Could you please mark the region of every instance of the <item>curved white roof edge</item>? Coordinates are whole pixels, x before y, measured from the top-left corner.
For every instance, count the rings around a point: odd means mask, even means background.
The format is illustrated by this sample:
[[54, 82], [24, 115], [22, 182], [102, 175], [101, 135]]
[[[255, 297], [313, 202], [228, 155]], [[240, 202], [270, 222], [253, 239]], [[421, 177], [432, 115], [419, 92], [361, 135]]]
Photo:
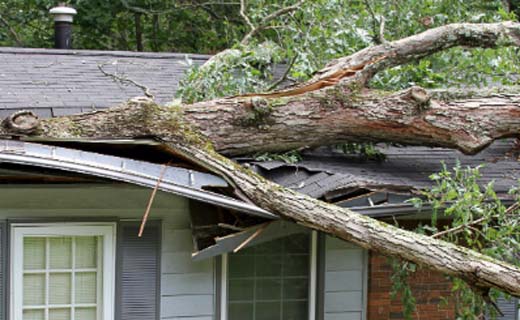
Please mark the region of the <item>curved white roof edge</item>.
[[[21, 141], [0, 139], [0, 162], [49, 168], [90, 175], [129, 183], [145, 187], [154, 188], [165, 166], [148, 162], [78, 150]], [[217, 176], [193, 170], [175, 167], [167, 167], [159, 186], [160, 190], [188, 198], [262, 217], [272, 219], [278, 219], [277, 216], [257, 206], [229, 197], [202, 189], [204, 187], [228, 187], [227, 181]]]

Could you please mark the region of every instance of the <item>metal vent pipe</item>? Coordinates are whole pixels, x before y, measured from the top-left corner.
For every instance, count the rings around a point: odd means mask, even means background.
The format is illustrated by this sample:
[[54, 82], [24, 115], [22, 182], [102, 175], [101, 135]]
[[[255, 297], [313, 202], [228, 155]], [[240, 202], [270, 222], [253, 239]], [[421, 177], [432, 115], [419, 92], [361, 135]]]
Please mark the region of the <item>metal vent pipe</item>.
[[64, 5], [60, 5], [51, 9], [50, 9], [49, 13], [54, 16], [54, 21], [55, 37], [54, 35], [56, 49], [72, 49], [72, 27], [73, 17], [78, 13], [75, 9]]

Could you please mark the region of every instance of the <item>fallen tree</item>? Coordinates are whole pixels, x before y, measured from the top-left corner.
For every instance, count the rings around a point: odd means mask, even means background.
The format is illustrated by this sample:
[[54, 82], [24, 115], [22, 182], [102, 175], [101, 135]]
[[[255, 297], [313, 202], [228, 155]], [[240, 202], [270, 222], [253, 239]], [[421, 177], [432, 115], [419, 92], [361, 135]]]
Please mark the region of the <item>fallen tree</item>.
[[332, 62], [312, 79], [298, 86], [279, 91], [250, 94], [187, 105], [159, 106], [147, 98], [136, 98], [123, 105], [94, 113], [48, 119], [40, 121], [30, 112], [19, 112], [7, 118], [0, 132], [2, 136], [36, 135], [48, 138], [110, 138], [153, 136], [162, 140], [172, 153], [188, 158], [215, 173], [221, 175], [257, 205], [282, 217], [355, 243], [365, 248], [404, 259], [465, 280], [471, 286], [486, 295], [491, 287], [520, 298], [520, 268], [453, 244], [391, 226], [278, 186], [243, 168], [223, 156], [255, 152], [280, 150], [350, 141], [389, 141], [405, 144], [417, 144], [455, 148], [467, 153], [476, 153], [498, 138], [520, 136], [520, 95], [515, 87], [504, 90], [488, 90], [484, 92], [457, 91], [429, 92], [416, 86], [395, 94], [367, 89], [366, 84], [378, 71], [417, 59], [454, 46], [491, 47], [509, 45], [520, 46], [520, 23], [505, 22], [492, 24], [455, 24], [429, 30], [418, 35], [368, 48], [352, 55]]

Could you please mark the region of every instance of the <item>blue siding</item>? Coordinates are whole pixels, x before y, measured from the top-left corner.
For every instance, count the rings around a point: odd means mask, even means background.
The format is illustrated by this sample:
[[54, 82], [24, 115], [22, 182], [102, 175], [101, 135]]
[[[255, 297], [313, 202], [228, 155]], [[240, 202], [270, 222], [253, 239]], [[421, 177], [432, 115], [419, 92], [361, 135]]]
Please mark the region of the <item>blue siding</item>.
[[365, 313], [366, 251], [361, 248], [341, 240], [327, 236], [325, 246], [325, 263], [324, 304], [324, 320], [362, 320], [366, 318]]
[[197, 262], [192, 260], [191, 255], [193, 246], [191, 230], [188, 225], [181, 225], [176, 222], [163, 224], [163, 235], [161, 277], [161, 319], [169, 319], [210, 320], [214, 318], [215, 310], [215, 281], [214, 266], [215, 262], [213, 258], [201, 260]]

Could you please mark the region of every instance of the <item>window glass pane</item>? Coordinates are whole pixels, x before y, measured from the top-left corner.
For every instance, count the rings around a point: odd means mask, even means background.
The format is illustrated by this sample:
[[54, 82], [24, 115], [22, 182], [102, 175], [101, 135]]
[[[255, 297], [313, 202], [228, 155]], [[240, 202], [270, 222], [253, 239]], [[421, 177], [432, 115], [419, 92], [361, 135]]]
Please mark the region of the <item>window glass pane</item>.
[[23, 304], [25, 305], [41, 305], [45, 304], [45, 274], [24, 274]]
[[264, 277], [268, 276], [269, 278], [274, 276], [279, 277], [282, 275], [282, 254], [263, 254], [261, 255], [257, 255], [255, 258], [256, 276]]
[[228, 315], [230, 320], [305, 320], [308, 316], [309, 273], [310, 263], [310, 233], [302, 233], [271, 241], [246, 249], [240, 254], [228, 254]]
[[96, 320], [96, 308], [94, 307], [90, 308], [76, 308], [75, 311], [75, 320]]
[[97, 237], [76, 237], [76, 268], [95, 268], [97, 265]]
[[51, 273], [49, 276], [49, 304], [71, 304], [71, 273]]
[[254, 256], [238, 255], [229, 255], [229, 278], [249, 277], [254, 276]]
[[228, 316], [229, 320], [240, 320], [253, 319], [253, 315], [254, 307], [253, 303], [230, 303], [228, 307]]
[[81, 273], [76, 273], [75, 294], [76, 303], [96, 303], [97, 276], [95, 272], [83, 272]]
[[[282, 319], [280, 318], [281, 312], [281, 302], [277, 301], [278, 302], [257, 302], [255, 308], [255, 320], [265, 320]], [[303, 318], [299, 320], [306, 320]]]
[[283, 279], [283, 295], [284, 299], [308, 299], [308, 279], [306, 278], [301, 279], [298, 278], [294, 279]]
[[254, 298], [254, 279], [229, 279], [229, 301], [237, 301], [250, 300]]
[[50, 246], [50, 269], [70, 269], [72, 266], [72, 249], [71, 244], [72, 240], [71, 237], [53, 237], [49, 238]]
[[255, 296], [257, 300], [268, 300], [277, 299], [277, 300], [281, 299], [282, 279], [278, 278], [279, 279], [264, 279], [256, 282], [256, 287]]
[[23, 313], [23, 320], [44, 320], [45, 318], [44, 314], [44, 310], [24, 310]]
[[60, 308], [58, 309], [49, 309], [49, 319], [56, 320], [70, 320], [71, 311], [70, 308]]
[[295, 254], [287, 254], [282, 258], [284, 259], [283, 264], [284, 265], [283, 272], [284, 276], [308, 276], [309, 270], [309, 259], [310, 259], [309, 255]]
[[284, 249], [286, 253], [299, 253], [308, 254], [310, 250], [310, 243], [308, 235], [304, 234], [296, 234], [289, 237], [284, 238]]
[[24, 240], [24, 270], [39, 269], [45, 269], [45, 238], [37, 237], [25, 237]]
[[283, 320], [295, 320], [306, 319], [308, 316], [308, 305], [307, 301], [288, 301], [283, 303]]

